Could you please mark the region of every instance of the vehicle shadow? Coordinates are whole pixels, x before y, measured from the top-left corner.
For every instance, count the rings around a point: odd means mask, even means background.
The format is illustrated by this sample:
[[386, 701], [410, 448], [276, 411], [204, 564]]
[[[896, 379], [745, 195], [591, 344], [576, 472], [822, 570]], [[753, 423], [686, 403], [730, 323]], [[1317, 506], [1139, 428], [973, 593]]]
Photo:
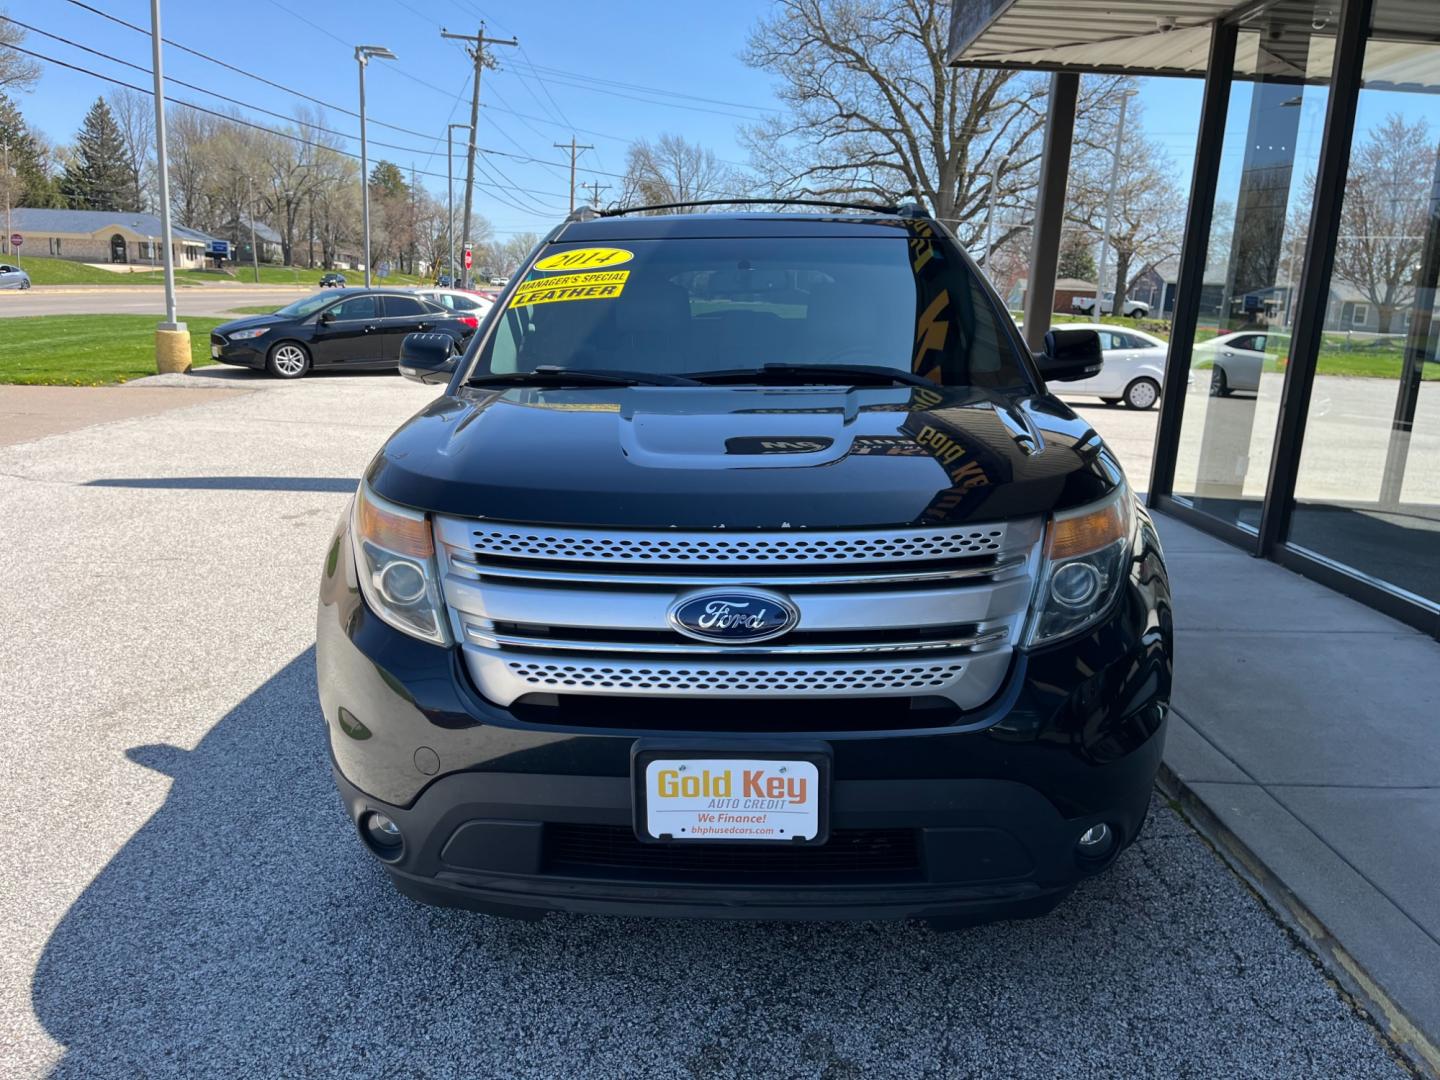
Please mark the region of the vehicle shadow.
[[[1179, 820], [1159, 802], [1142, 842], [1048, 918], [945, 935], [912, 925], [707, 923], [563, 916], [527, 923], [419, 906], [397, 895], [357, 839], [331, 783], [309, 649], [219, 719], [196, 747], [134, 746], [127, 757], [174, 778], [167, 799], [95, 878], [54, 929], [32, 980], [33, 1009], [49, 1035], [65, 1048], [54, 1076], [422, 1076], [1019, 1075], [1056, 1056], [1095, 1074], [1146, 1072], [1148, 1055], [1167, 1051], [1224, 1074], [1306, 1061], [1309, 1028], [1278, 1032], [1270, 1018], [1298, 1008], [1327, 1012], [1340, 1007], [1313, 969]], [[1264, 980], [1233, 975], [1238, 956]]]

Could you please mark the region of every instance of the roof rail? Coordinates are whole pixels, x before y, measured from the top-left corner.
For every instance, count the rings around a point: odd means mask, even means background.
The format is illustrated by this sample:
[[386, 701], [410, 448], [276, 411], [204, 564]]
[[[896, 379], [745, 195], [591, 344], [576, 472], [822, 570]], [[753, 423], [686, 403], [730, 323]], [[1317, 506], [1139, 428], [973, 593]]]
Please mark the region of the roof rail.
[[779, 206], [796, 205], [813, 206], [840, 209], [854, 209], [889, 215], [901, 213], [901, 209], [894, 206], [848, 201], [782, 197], [768, 198], [738, 198], [695, 200], [681, 202], [641, 205], [596, 211], [596, 216], [606, 218], [647, 211], [681, 209], [705, 206], [754, 205], [774, 205]]

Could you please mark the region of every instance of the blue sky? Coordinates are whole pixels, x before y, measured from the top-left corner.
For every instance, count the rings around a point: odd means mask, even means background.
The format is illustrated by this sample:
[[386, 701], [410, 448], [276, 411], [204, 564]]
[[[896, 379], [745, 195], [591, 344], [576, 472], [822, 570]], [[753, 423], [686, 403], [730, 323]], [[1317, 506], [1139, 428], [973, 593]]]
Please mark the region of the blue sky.
[[[164, 36], [320, 99], [355, 108], [356, 72], [351, 46], [359, 41], [389, 46], [400, 60], [372, 63], [367, 85], [370, 118], [438, 136], [428, 140], [371, 125], [372, 155], [438, 175], [422, 178], [433, 192], [445, 194], [445, 124], [468, 120], [469, 66], [458, 45], [440, 39], [439, 28], [472, 34], [483, 17], [492, 36], [518, 36], [523, 49], [496, 49], [503, 66], [484, 75], [479, 145], [545, 161], [546, 165], [488, 156], [489, 182], [524, 189], [477, 189], [477, 206], [501, 234], [545, 230], [564, 212], [568, 189], [567, 152], [552, 147], [575, 134], [596, 148], [580, 156], [581, 168], [619, 173], [628, 141], [674, 131], [709, 147], [723, 160], [744, 164], [736, 128], [778, 107], [769, 74], [748, 69], [738, 58], [750, 29], [771, 7], [769, 0], [735, 0], [722, 6], [675, 0], [502, 4], [482, 0], [165, 0]], [[0, 0], [15, 18], [144, 67], [149, 67], [149, 40], [64, 0]], [[1199, 80], [1144, 80], [1141, 97], [1146, 131], [1164, 146], [1182, 191], [1188, 182], [1200, 102]], [[24, 115], [55, 141], [69, 141], [90, 103], [109, 86], [87, 75], [48, 65], [39, 87], [18, 100]], [[288, 116], [298, 103], [295, 97], [171, 48], [166, 53], [166, 74]], [[149, 76], [32, 33], [26, 46], [103, 74], [146, 86]], [[91, 5], [138, 25], [149, 26], [149, 0], [85, 0]], [[174, 86], [172, 96], [223, 109], [226, 103]], [[579, 179], [613, 185], [601, 198], [616, 195], [618, 178], [584, 171]], [[355, 119], [331, 112], [328, 127], [356, 133]], [[376, 140], [404, 146], [404, 151], [372, 145]]]

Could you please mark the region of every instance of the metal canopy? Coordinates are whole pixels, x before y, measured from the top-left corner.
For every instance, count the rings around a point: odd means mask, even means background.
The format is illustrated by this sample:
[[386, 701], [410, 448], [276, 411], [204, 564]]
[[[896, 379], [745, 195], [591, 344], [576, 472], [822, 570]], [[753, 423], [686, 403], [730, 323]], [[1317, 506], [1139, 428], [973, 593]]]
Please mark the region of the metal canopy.
[[[948, 57], [952, 66], [1203, 77], [1207, 69], [1212, 21], [1223, 18], [1239, 24], [1233, 73], [1242, 79], [1260, 68], [1265, 22], [1280, 12], [1293, 21], [1311, 22], [1317, 29], [1303, 69], [1291, 73], [1295, 82], [1323, 82], [1329, 79], [1333, 53], [1334, 11], [1339, 4], [1300, 0], [1065, 0], [954, 0]], [[1385, 0], [1372, 29], [1364, 70], [1365, 85], [1420, 91], [1439, 91], [1433, 50], [1440, 41], [1440, 0]], [[1274, 57], [1265, 64], [1269, 79], [1276, 79]]]

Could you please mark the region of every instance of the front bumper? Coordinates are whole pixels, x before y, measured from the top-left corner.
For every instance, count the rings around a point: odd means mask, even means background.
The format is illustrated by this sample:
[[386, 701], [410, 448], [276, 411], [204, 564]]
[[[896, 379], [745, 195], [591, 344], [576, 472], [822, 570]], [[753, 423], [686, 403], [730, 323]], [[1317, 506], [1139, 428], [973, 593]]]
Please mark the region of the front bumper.
[[[317, 638], [318, 679], [338, 786], [354, 821], [376, 811], [397, 822], [406, 843], [386, 868], [401, 891], [420, 900], [522, 916], [552, 911], [748, 918], [917, 918], [969, 922], [1047, 912], [1082, 878], [1103, 868], [1141, 828], [1161, 755], [1170, 685], [1171, 634], [1168, 584], [1153, 531], [1143, 522], [1129, 583], [1108, 618], [1077, 640], [1018, 656], [1004, 689], [990, 705], [964, 715], [965, 728], [766, 733], [767, 742], [825, 742], [833, 756], [830, 829], [863, 851], [884, 851], [883, 869], [826, 861], [715, 862], [634, 852], [630, 759], [637, 738], [688, 748], [734, 748], [748, 737], [733, 731], [662, 732], [524, 719], [479, 697], [455, 653], [408, 638], [371, 615], [358, 594], [343, 522], [326, 561]], [[1108, 823], [1118, 839], [1102, 859], [1077, 858], [1076, 841], [1085, 828]]]
[[229, 341], [212, 334], [210, 344], [210, 356], [215, 362], [258, 369], [265, 368], [267, 343], [265, 338], [244, 342]]

